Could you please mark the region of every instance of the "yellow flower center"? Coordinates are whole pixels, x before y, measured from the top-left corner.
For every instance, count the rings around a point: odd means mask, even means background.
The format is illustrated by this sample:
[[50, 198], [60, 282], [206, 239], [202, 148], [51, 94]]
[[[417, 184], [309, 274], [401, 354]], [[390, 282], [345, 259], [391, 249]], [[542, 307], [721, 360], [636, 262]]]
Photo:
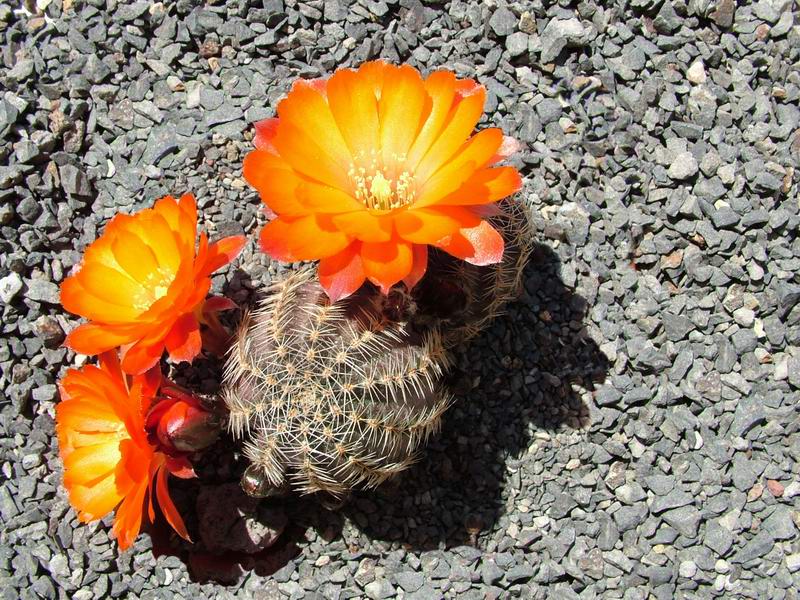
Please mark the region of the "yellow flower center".
[[393, 156], [390, 165], [385, 165], [378, 157], [376, 151], [371, 151], [369, 158], [362, 154], [359, 160], [351, 166], [348, 175], [352, 182], [356, 199], [370, 209], [377, 210], [391, 210], [405, 206], [414, 202], [416, 193], [416, 187], [413, 174], [402, 168], [405, 161], [405, 156]]
[[379, 172], [373, 178], [370, 186], [369, 195], [375, 200], [378, 205], [383, 206], [391, 204], [393, 193], [390, 182], [384, 177], [383, 173]]
[[162, 267], [155, 271], [149, 274], [141, 284], [139, 292], [133, 297], [133, 307], [138, 310], [143, 312], [147, 310], [158, 300], [167, 294], [170, 285], [174, 279], [174, 274], [168, 269]]

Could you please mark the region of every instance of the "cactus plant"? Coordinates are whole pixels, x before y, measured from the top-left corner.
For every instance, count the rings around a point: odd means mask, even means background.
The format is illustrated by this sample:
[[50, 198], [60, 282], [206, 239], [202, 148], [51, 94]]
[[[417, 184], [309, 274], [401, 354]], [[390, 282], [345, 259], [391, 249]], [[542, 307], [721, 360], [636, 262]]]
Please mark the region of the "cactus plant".
[[244, 318], [226, 366], [224, 399], [230, 411], [230, 429], [237, 438], [247, 437], [243, 452], [252, 463], [243, 480], [243, 487], [253, 495], [263, 495], [287, 483], [301, 493], [326, 492], [339, 497], [355, 486], [374, 486], [411, 465], [418, 450], [430, 434], [438, 429], [441, 416], [451, 400], [439, 390], [438, 381], [448, 361], [437, 328], [418, 333], [401, 323], [389, 322], [382, 314], [380, 295], [365, 290], [344, 301], [331, 306], [321, 286], [311, 278], [314, 272], [306, 269], [295, 273], [269, 290], [259, 309]]
[[449, 364], [449, 351], [484, 328], [519, 291], [522, 274], [532, 243], [526, 207], [514, 201], [504, 201], [491, 221], [505, 237], [506, 249], [502, 263], [480, 268], [431, 249], [427, 275], [411, 292], [398, 285], [386, 297], [369, 284], [347, 299], [332, 305], [310, 269], [301, 269], [271, 287], [257, 310], [244, 317], [227, 361], [223, 398], [230, 412], [229, 428], [237, 439], [245, 439], [244, 453], [251, 462], [242, 479], [242, 486], [251, 495], [262, 496], [290, 487], [303, 493], [324, 492], [340, 497], [356, 486], [374, 486], [411, 465], [429, 435], [437, 430], [451, 399], [440, 389], [439, 380]]

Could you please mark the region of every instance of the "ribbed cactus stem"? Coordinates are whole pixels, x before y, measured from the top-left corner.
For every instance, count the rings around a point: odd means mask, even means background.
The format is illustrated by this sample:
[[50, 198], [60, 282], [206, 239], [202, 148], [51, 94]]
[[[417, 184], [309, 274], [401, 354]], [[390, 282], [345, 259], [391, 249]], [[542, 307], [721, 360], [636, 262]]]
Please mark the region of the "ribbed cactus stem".
[[246, 438], [244, 453], [256, 468], [247, 473], [252, 480], [260, 473], [269, 485], [259, 487], [251, 480], [252, 488], [282, 487], [287, 477], [293, 488], [304, 493], [323, 491], [339, 496], [355, 486], [374, 486], [411, 465], [419, 448], [437, 428], [450, 400], [437, 387], [447, 360], [439, 331], [433, 328], [419, 335], [403, 325], [389, 322], [382, 316], [378, 295], [357, 294], [350, 300], [331, 307], [311, 270], [303, 270], [272, 286], [259, 309], [244, 318], [226, 367], [224, 399], [230, 410], [230, 429], [237, 438]]
[[521, 290], [524, 271], [533, 246], [533, 236], [530, 213], [527, 205], [515, 199], [509, 199], [498, 204], [498, 213], [488, 220], [503, 236], [505, 243], [503, 259], [495, 265], [477, 266], [455, 258], [441, 251], [430, 251], [428, 272], [412, 293], [418, 313], [416, 319], [434, 325], [442, 331], [445, 348], [452, 349], [477, 335], [502, 313], [508, 303], [517, 298]]

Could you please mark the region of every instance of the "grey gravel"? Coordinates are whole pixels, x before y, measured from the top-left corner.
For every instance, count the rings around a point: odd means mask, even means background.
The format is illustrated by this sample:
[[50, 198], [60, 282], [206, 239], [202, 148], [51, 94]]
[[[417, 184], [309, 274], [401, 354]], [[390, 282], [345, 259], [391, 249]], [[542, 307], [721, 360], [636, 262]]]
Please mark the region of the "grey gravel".
[[723, 557], [727, 555], [734, 541], [732, 533], [717, 521], [709, 521], [706, 525], [703, 540], [704, 544], [714, 551], [718, 556]]
[[[0, 586], [2, 598], [532, 598], [791, 598], [800, 585], [797, 523], [800, 374], [800, 206], [797, 201], [800, 160], [800, 32], [796, 5], [778, 0], [632, 0], [626, 3], [513, 1], [319, 0], [132, 2], [43, 0], [0, 4], [0, 328]], [[399, 481], [356, 495], [339, 513], [326, 512], [313, 500], [272, 501], [226, 512], [223, 493], [202, 510], [192, 510], [191, 482], [169, 482], [197, 543], [182, 550], [205, 546], [196, 521], [202, 513], [212, 544], [253, 552], [274, 542], [262, 564], [253, 554], [221, 583], [207, 582], [176, 556], [152, 556], [149, 534], [121, 555], [109, 537], [109, 524], [79, 525], [61, 487], [53, 420], [58, 376], [82, 360], [58, 345], [79, 321], [60, 310], [57, 288], [113, 214], [140, 209], [165, 193], [195, 192], [211, 236], [242, 230], [254, 239], [264, 219], [257, 196], [242, 179], [241, 161], [252, 146], [252, 121], [269, 117], [296, 77], [315, 77], [377, 57], [410, 63], [426, 72], [443, 65], [487, 87], [486, 125], [498, 125], [525, 145], [511, 161], [525, 176], [524, 195], [533, 208], [537, 244], [521, 296], [488, 331], [462, 350], [454, 366], [456, 402], [420, 462]], [[236, 263], [215, 278], [215, 289], [245, 304], [285, 267], [269, 262], [251, 243]], [[216, 377], [205, 363], [175, 373], [213, 394]], [[230, 469], [212, 473], [211, 486], [224, 485], [235, 478]], [[299, 546], [299, 554], [281, 555], [286, 535]]]
[[23, 282], [19, 274], [12, 272], [0, 279], [0, 299], [5, 304], [9, 304], [22, 289], [23, 287]]
[[680, 152], [675, 157], [670, 165], [668, 172], [669, 177], [675, 180], [685, 180], [695, 175], [699, 169], [698, 163], [691, 153], [687, 152]]

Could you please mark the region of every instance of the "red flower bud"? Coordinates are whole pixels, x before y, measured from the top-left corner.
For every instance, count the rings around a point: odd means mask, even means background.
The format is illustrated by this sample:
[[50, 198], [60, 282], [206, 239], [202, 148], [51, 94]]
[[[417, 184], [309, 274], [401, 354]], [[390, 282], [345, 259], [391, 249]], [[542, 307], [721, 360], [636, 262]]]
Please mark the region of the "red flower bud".
[[195, 452], [206, 448], [215, 442], [221, 430], [221, 419], [215, 411], [205, 406], [201, 400], [173, 385], [165, 384], [160, 391], [166, 396], [153, 406], [147, 418], [146, 428], [156, 439], [159, 445], [166, 454], [173, 456], [177, 454]]

